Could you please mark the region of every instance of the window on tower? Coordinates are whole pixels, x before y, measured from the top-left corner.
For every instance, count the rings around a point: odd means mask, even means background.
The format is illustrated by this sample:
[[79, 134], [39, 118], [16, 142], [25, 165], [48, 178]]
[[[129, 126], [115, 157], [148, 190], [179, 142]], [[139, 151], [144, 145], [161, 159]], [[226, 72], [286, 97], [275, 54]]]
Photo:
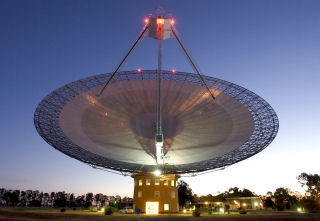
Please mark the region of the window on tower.
[[171, 194], [171, 198], [173, 198], [174, 200], [175, 196], [175, 191], [172, 191]]
[[160, 191], [155, 191], [154, 193], [154, 197], [157, 198], [161, 197], [160, 196]]

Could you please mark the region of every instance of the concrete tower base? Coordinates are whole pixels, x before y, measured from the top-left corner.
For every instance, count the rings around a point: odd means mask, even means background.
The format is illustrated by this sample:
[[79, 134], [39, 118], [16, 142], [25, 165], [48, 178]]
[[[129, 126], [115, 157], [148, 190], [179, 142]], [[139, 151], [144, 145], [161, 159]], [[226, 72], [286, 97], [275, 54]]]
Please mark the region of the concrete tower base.
[[152, 174], [135, 174], [131, 176], [134, 178], [134, 196], [133, 207], [135, 211], [138, 207], [142, 213], [150, 214], [167, 213], [175, 213], [179, 211], [177, 186], [179, 175], [171, 174], [161, 175], [157, 176]]

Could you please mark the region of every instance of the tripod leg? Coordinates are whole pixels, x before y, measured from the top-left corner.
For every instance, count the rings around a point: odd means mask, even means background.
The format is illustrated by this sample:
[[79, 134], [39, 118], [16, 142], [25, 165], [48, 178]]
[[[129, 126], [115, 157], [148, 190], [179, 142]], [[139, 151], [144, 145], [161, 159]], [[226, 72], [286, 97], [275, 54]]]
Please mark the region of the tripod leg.
[[150, 26], [145, 26], [143, 30], [133, 44], [129, 50], [121, 61], [120, 63], [112, 74], [111, 76], [103, 87], [98, 95], [98, 98], [101, 95], [107, 86], [111, 81], [120, 69], [121, 67], [127, 59], [128, 57], [133, 51], [142, 38], [144, 34], [147, 30], [149, 27]]
[[176, 40], [178, 44], [182, 50], [187, 59], [191, 65], [193, 69], [198, 75], [200, 79], [205, 86], [207, 90], [208, 90], [210, 94], [214, 101], [216, 99], [210, 90], [203, 77], [196, 66], [189, 54], [176, 33], [175, 29], [172, 27], [171, 26], [171, 30], [175, 40]]

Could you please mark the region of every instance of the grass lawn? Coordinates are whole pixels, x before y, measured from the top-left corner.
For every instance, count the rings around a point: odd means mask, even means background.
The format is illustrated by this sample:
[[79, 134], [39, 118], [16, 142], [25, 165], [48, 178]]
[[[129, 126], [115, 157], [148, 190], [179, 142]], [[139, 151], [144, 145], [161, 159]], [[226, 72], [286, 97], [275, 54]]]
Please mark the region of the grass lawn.
[[242, 221], [246, 220], [253, 221], [271, 221], [275, 220], [284, 221], [306, 220], [311, 221], [320, 221], [320, 214], [307, 214], [292, 212], [262, 211], [254, 211], [244, 215], [236, 214], [216, 214], [210, 215], [203, 213], [199, 218], [193, 218], [190, 213], [183, 214], [164, 214], [152, 216], [129, 214], [128, 215], [116, 213], [110, 216], [106, 216], [101, 212], [91, 212], [87, 210], [79, 209], [76, 210], [68, 209], [64, 212], [60, 212], [60, 208], [18, 208], [0, 207], [0, 221], [20, 221], [24, 220], [29, 221], [50, 220], [54, 221], [55, 220], [63, 221], [70, 220], [74, 221], [78, 220], [98, 221], [102, 220], [115, 221], [123, 221], [127, 220], [132, 221], [150, 221], [155, 220], [184, 221], [182, 220], [191, 221], [195, 220], [202, 221], [208, 221], [212, 220], [223, 221]]

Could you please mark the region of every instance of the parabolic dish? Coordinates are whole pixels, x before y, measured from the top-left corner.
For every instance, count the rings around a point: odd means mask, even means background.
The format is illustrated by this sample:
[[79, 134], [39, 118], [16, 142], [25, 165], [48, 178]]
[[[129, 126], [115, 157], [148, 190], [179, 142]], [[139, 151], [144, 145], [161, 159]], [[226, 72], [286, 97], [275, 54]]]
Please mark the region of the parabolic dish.
[[[76, 81], [66, 85], [54, 91], [42, 100], [35, 111], [34, 120], [37, 131], [50, 145], [71, 157], [94, 166], [130, 173], [144, 173], [154, 171], [156, 167], [155, 152], [155, 139], [157, 108], [157, 70], [151, 70], [142, 72], [132, 71], [119, 72], [100, 97], [97, 95], [111, 74], [101, 74]], [[275, 112], [267, 102], [254, 93], [238, 85], [212, 77], [204, 76], [205, 81], [216, 98], [214, 101], [196, 74], [179, 72], [163, 71], [162, 76], [162, 124], [164, 139], [165, 165], [161, 165], [162, 173], [195, 173], [227, 166], [247, 158], [259, 152], [269, 145], [277, 134], [279, 123]]]

